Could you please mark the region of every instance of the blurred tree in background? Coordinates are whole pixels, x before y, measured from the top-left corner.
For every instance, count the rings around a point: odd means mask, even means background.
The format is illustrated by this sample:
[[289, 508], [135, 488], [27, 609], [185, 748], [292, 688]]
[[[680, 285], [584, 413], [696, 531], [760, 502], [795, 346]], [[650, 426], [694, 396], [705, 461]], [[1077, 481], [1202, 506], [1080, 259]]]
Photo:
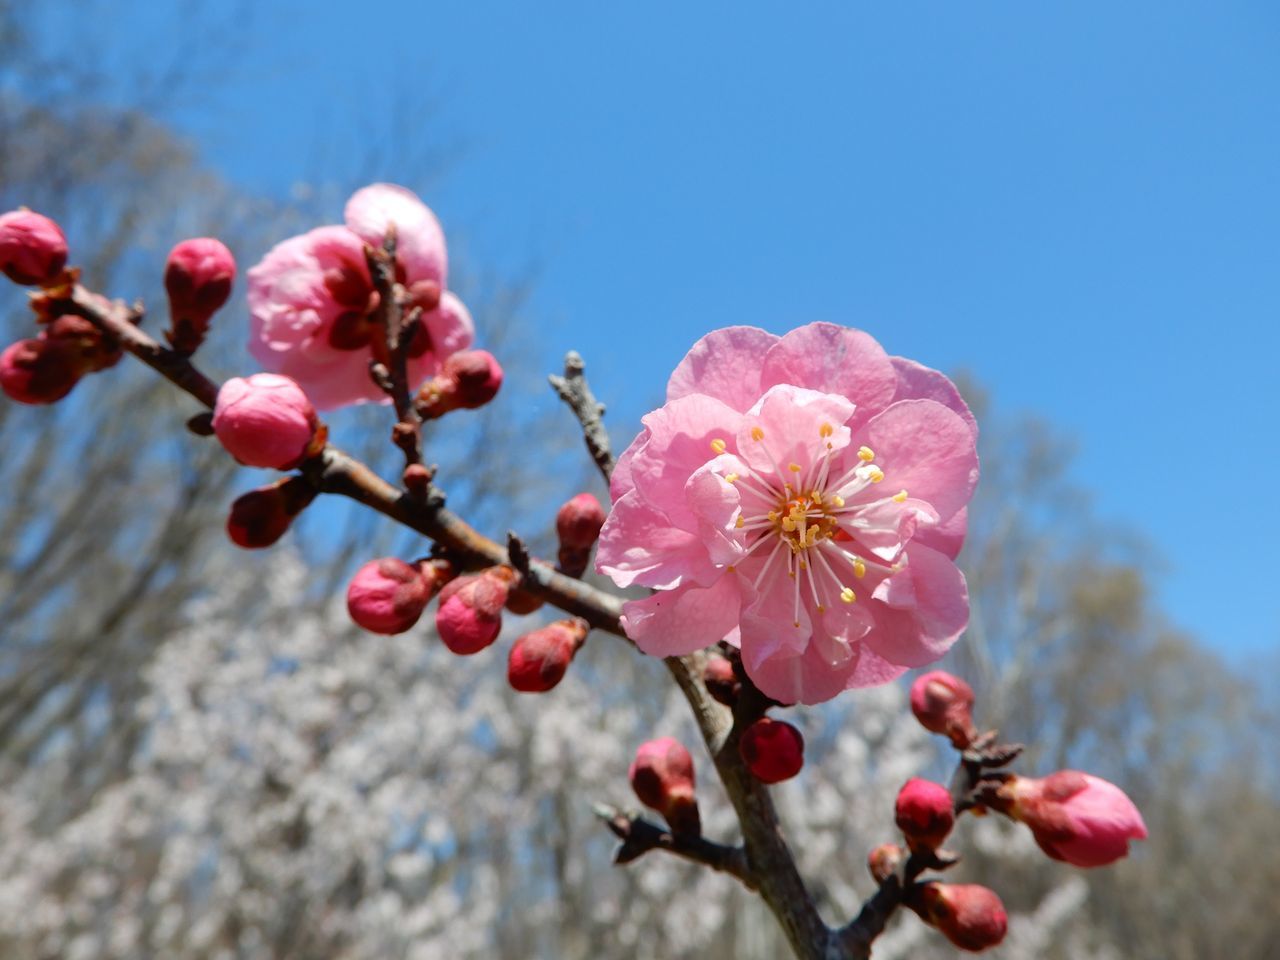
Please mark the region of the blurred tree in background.
[[[649, 858], [624, 871], [609, 866], [612, 842], [589, 813], [594, 800], [627, 804], [626, 758], [648, 735], [688, 733], [684, 705], [672, 699], [659, 667], [606, 638], [593, 638], [568, 680], [547, 698], [522, 698], [506, 689], [499, 651], [463, 661], [443, 655], [424, 627], [402, 638], [371, 637], [352, 630], [335, 596], [353, 564], [384, 552], [411, 555], [422, 547], [369, 513], [328, 506], [297, 533], [298, 551], [247, 560], [227, 544], [221, 528], [238, 473], [221, 450], [177, 428], [194, 409], [169, 386], [126, 362], [110, 376], [89, 378], [65, 404], [0, 413], [0, 821], [0, 954], [17, 958], [178, 957], [775, 957], [781, 949], [771, 919], [729, 879], [673, 860]], [[1085, 877], [1035, 856], [1026, 832], [992, 820], [972, 824], [964, 874], [1000, 886], [1016, 918], [996, 957], [1266, 958], [1280, 933], [1273, 903], [1280, 863], [1263, 845], [1279, 812], [1274, 706], [1215, 657], [1166, 624], [1147, 590], [1155, 558], [1132, 533], [1100, 522], [1069, 475], [1071, 447], [1043, 422], [1006, 420], [970, 387], [982, 429], [983, 473], [966, 553], [974, 622], [947, 665], [975, 682], [981, 721], [1035, 745], [1028, 770], [1081, 765], [1127, 785], [1152, 833], [1130, 861]], [[122, 108], [102, 106], [103, 67], [92, 58], [55, 58], [24, 31], [16, 0], [0, 0], [0, 210], [24, 203], [58, 218], [94, 286], [157, 305], [163, 253], [183, 237], [216, 233], [245, 265], [317, 213], [246, 197], [214, 176], [157, 117], [218, 49], [218, 32], [202, 33], [201, 59], [179, 50], [110, 81]], [[905, 715], [901, 684], [799, 713], [811, 759], [800, 779], [780, 787], [802, 867], [834, 917], [871, 891], [866, 849], [892, 836], [892, 797], [905, 776], [941, 768], [941, 753]], [[577, 444], [568, 415], [544, 424], [553, 403], [511, 402], [522, 385], [540, 391], [541, 372], [522, 365], [521, 287], [482, 276], [463, 286], [485, 344], [508, 363], [510, 393], [500, 412], [485, 410], [464, 446], [429, 446], [451, 494], [490, 530], [518, 527], [539, 547], [554, 504], [579, 488], [586, 472], [573, 460], [535, 486], [515, 465], [536, 421], [540, 457]], [[223, 314], [202, 359], [216, 376], [244, 370], [242, 313]], [[877, 957], [950, 955], [910, 917], [877, 944]], [[376, 409], [355, 411], [341, 434], [366, 436], [359, 453], [376, 465], [388, 427]], [[20, 295], [2, 301], [6, 343], [30, 328]], [[704, 807], [710, 835], [733, 821], [713, 789]], [[484, 457], [486, 471], [449, 469]]]

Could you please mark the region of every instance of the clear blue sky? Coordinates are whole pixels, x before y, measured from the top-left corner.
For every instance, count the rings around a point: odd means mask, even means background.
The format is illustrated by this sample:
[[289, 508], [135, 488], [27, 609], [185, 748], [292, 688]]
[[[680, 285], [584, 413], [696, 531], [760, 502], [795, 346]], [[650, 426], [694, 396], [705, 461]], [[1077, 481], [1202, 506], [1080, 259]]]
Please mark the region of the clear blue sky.
[[[368, 168], [368, 150], [344, 148], [399, 121], [413, 147], [439, 143], [453, 159], [426, 199], [454, 232], [457, 257], [511, 272], [538, 267], [532, 314], [544, 325], [548, 363], [570, 345], [584, 352], [619, 422], [635, 422], [693, 339], [714, 326], [748, 322], [779, 331], [819, 318], [868, 328], [890, 350], [944, 369], [970, 369], [1004, 407], [1041, 413], [1080, 439], [1081, 471], [1104, 515], [1139, 527], [1171, 561], [1157, 577], [1161, 601], [1176, 621], [1233, 655], [1274, 648], [1280, 636], [1275, 547], [1280, 541], [1280, 406], [1275, 387], [1280, 319], [1280, 4], [1258, 2], [998, 3], [436, 3], [388, 0], [372, 5], [284, 0], [256, 5], [235, 70], [173, 116], [215, 168], [250, 190], [284, 195], [296, 179], [345, 181]], [[117, 1], [99, 32], [124, 57], [173, 28], [158, 4]], [[384, 148], [373, 172], [412, 184], [417, 172]]]

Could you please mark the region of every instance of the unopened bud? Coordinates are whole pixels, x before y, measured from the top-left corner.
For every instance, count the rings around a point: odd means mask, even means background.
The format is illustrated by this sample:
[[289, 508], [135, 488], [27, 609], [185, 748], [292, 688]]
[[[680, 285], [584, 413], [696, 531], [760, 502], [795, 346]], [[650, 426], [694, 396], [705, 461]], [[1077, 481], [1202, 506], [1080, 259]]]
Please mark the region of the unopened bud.
[[74, 348], [77, 367], [84, 373], [98, 372], [113, 366], [123, 357], [123, 351], [117, 340], [106, 334], [90, 321], [82, 316], [63, 314], [51, 318], [42, 331], [41, 338], [59, 341]]
[[926, 730], [947, 736], [958, 750], [967, 748], [977, 736], [971, 713], [975, 698], [972, 688], [962, 679], [942, 670], [936, 670], [920, 675], [911, 686], [910, 701], [913, 714]]
[[194, 352], [203, 341], [212, 315], [225, 304], [230, 295], [236, 272], [235, 259], [224, 244], [213, 238], [195, 238], [180, 242], [171, 251], [167, 260], [164, 281], [169, 300], [172, 323], [165, 336], [176, 351], [187, 354]]
[[947, 788], [939, 784], [918, 778], [911, 778], [901, 789], [895, 802], [895, 822], [902, 831], [913, 852], [936, 850], [948, 836], [955, 822], [952, 798]]
[[246, 378], [231, 378], [218, 391], [213, 417], [213, 428], [220, 442], [239, 462], [251, 466], [285, 470], [296, 466], [309, 455], [319, 452], [312, 447], [319, 425], [316, 412], [303, 389], [291, 378], [271, 373], [259, 373]]
[[1005, 937], [1007, 930], [1007, 914], [999, 897], [988, 888], [974, 884], [946, 884], [938, 882], [928, 882], [915, 887], [908, 896], [907, 903], [927, 924], [936, 928], [954, 945], [964, 950], [976, 952], [998, 945]]
[[530, 591], [522, 588], [514, 588], [509, 591], [508, 597], [505, 605], [507, 610], [512, 613], [521, 616], [530, 614], [541, 608], [544, 604], [544, 600]]
[[267, 547], [278, 541], [288, 529], [294, 519], [316, 496], [316, 490], [302, 478], [294, 476], [282, 479], [244, 494], [233, 502], [227, 524], [228, 533], [232, 541], [242, 547], [251, 549]]
[[0, 270], [13, 282], [22, 285], [50, 285], [61, 276], [67, 260], [68, 250], [65, 238], [58, 224], [49, 218], [29, 210], [17, 210], [0, 215]]
[[514, 575], [509, 567], [493, 567], [478, 574], [459, 577], [448, 584], [441, 592], [435, 620], [437, 630], [442, 641], [449, 650], [460, 655], [469, 655], [479, 652], [494, 642], [501, 630], [502, 612]]
[[899, 845], [892, 843], [884, 843], [872, 850], [868, 856], [868, 868], [873, 878], [879, 884], [883, 883], [898, 870], [906, 856], [905, 852]]
[[804, 754], [804, 742], [800, 731], [789, 723], [765, 717], [756, 721], [743, 732], [739, 745], [740, 754], [749, 771], [759, 780], [768, 784], [777, 783], [794, 777], [803, 768]]
[[645, 742], [639, 747], [629, 770], [629, 780], [636, 795], [644, 804], [662, 814], [673, 832], [696, 836], [701, 833], [700, 816], [695, 794], [695, 779], [693, 761], [689, 752], [677, 739], [666, 737]]
[[67, 344], [42, 338], [22, 340], [10, 345], [0, 355], [0, 389], [12, 400], [26, 404], [36, 405], [53, 403], [69, 394], [78, 381], [81, 375], [74, 348]]
[[508, 666], [508, 681], [516, 691], [532, 693], [545, 692], [555, 687], [563, 678], [571, 661], [584, 642], [589, 628], [585, 620], [574, 618], [558, 621], [519, 637], [511, 648]]
[[1140, 813], [1127, 795], [1118, 787], [1099, 777], [1067, 769], [1039, 779], [1012, 776], [1001, 785], [988, 805], [1029, 826], [1037, 843], [1049, 857], [1081, 867], [1094, 867], [1108, 864], [1127, 856], [1129, 841], [1147, 838], [1147, 831]]
[[594, 495], [584, 492], [575, 496], [562, 505], [557, 513], [556, 526], [559, 540], [558, 569], [569, 576], [580, 577], [588, 568], [590, 551], [598, 538], [605, 519], [604, 509]]
[[455, 409], [474, 409], [485, 405], [495, 397], [503, 381], [502, 368], [492, 354], [482, 350], [466, 350], [451, 354], [445, 361], [440, 373], [424, 384], [416, 396], [415, 406], [423, 420], [435, 419]]
[[425, 576], [421, 568], [398, 559], [389, 557], [368, 562], [357, 571], [350, 582], [347, 593], [347, 605], [350, 616], [357, 625], [371, 632], [388, 635], [402, 633], [416, 624], [434, 593], [434, 578]]
[[741, 691], [741, 682], [736, 674], [732, 663], [724, 657], [712, 656], [707, 659], [703, 672], [703, 683], [713, 699], [731, 708], [736, 704]]

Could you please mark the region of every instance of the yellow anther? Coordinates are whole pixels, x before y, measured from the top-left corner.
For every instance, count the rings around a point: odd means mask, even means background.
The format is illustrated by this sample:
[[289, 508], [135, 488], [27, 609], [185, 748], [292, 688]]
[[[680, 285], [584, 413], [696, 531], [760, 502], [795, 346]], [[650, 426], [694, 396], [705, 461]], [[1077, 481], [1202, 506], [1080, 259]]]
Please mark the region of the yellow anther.
[[750, 432], [751, 438], [757, 442], [762, 440], [764, 436], [764, 431], [758, 426], [754, 426]]
[[861, 446], [858, 451], [858, 457], [864, 462], [868, 463], [875, 459], [875, 453], [867, 446]]
[[793, 627], [798, 628], [801, 626], [800, 622], [798, 621], [793, 621]]
[[892, 500], [898, 503], [904, 503], [908, 497], [908, 492], [904, 489], [893, 496]]
[[[793, 571], [788, 571], [788, 576], [793, 579], [795, 579], [796, 575], [797, 574]], [[793, 550], [794, 552], [794, 547]]]
[[796, 525], [794, 519], [790, 516], [782, 518], [780, 525], [784, 531], [790, 532], [794, 530]]
[[818, 605], [816, 608], [816, 612], [822, 614], [826, 612], [826, 607], [822, 605]]
[[822, 497], [821, 492], [814, 490], [809, 496], [809, 498], [814, 505], [821, 505], [822, 501]]
[[736, 568], [734, 565], [730, 565], [726, 567], [726, 571], [731, 573], [735, 572]]
[[744, 517], [740, 515], [735, 522], [735, 528], [741, 529], [745, 525], [745, 521]]
[[727, 448], [726, 442], [722, 439], [716, 438], [710, 441], [710, 446], [713, 452], [717, 454], [723, 454]]
[[855, 557], [852, 562], [855, 576], [859, 579], [863, 578], [866, 573], [866, 563], [860, 558]]
[[873, 466], [868, 473], [868, 478], [872, 484], [881, 482], [885, 476], [882, 470]]
[[807, 570], [808, 568], [807, 562], [803, 560], [799, 560], [799, 568], [802, 570]]
[[724, 478], [727, 483], [733, 484], [739, 479], [739, 475], [735, 473], [728, 473]]
[[841, 591], [840, 596], [842, 601], [847, 604], [853, 604], [856, 600], [856, 596], [853, 590], [848, 587], [844, 587]]
[[767, 512], [767, 516], [770, 521], [777, 522], [780, 515], [777, 510]]
[[800, 465], [793, 462], [788, 465], [789, 470], [794, 473], [799, 473], [802, 469]]
[[837, 509], [842, 508], [845, 504], [844, 499], [838, 495], [836, 495], [831, 498], [831, 502]]
[[822, 438], [827, 438], [833, 435], [834, 431], [833, 425], [829, 423], [822, 423], [819, 433]]

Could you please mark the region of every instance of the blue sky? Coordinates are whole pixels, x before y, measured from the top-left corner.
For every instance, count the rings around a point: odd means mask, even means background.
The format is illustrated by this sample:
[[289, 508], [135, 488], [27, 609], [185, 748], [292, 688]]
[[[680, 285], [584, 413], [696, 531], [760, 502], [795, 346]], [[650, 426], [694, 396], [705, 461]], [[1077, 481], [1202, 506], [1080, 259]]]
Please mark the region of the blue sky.
[[[752, 322], [778, 332], [818, 318], [867, 328], [890, 350], [947, 370], [971, 370], [1004, 408], [1041, 413], [1080, 440], [1079, 476], [1095, 493], [1101, 514], [1145, 531], [1170, 561], [1157, 575], [1160, 599], [1175, 621], [1236, 656], [1274, 648], [1280, 637], [1280, 593], [1272, 584], [1280, 520], [1274, 489], [1280, 458], [1275, 359], [1280, 347], [1280, 7], [1273, 3], [700, 3], [434, 3], [387, 0], [375, 6], [283, 0], [255, 7], [232, 69], [171, 115], [213, 167], [250, 190], [285, 196], [297, 180], [345, 182], [360, 174], [421, 184], [423, 169], [389, 146], [385, 130], [403, 129], [411, 158], [435, 144], [449, 160], [426, 197], [452, 233], [456, 258], [512, 273], [537, 271], [531, 314], [542, 326], [548, 365], [569, 346], [584, 353], [618, 424], [635, 422], [693, 339], [717, 325]], [[155, 4], [115, 2], [101, 29], [118, 56], [131, 57], [175, 28]], [[380, 156], [347, 147], [372, 131], [383, 133]]]

